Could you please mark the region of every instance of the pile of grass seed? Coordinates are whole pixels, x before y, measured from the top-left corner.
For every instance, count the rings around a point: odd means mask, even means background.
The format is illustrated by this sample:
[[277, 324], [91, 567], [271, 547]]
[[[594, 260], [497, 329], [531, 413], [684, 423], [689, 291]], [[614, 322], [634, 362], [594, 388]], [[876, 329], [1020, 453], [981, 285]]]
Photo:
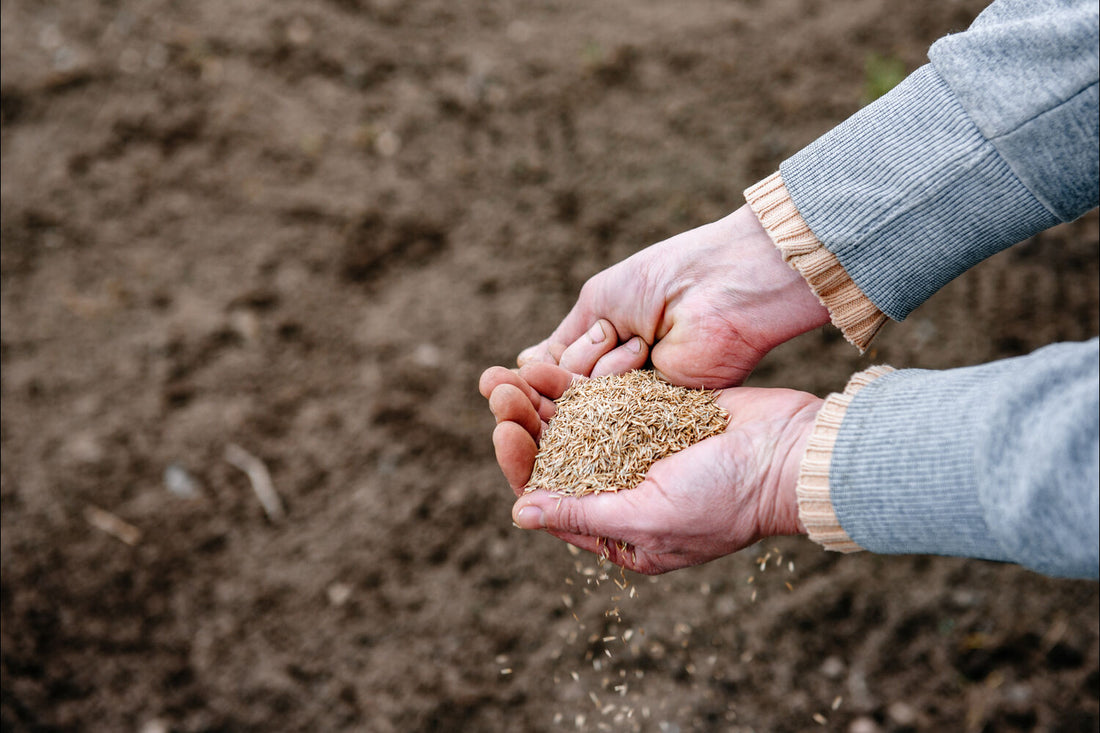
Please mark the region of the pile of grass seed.
[[575, 383], [556, 401], [557, 411], [542, 434], [528, 490], [545, 489], [558, 494], [576, 496], [634, 488], [642, 482], [650, 466], [656, 461], [726, 429], [729, 415], [715, 401], [716, 394], [711, 391], [678, 387], [663, 381], [653, 371], [634, 371], [623, 375], [605, 376]]

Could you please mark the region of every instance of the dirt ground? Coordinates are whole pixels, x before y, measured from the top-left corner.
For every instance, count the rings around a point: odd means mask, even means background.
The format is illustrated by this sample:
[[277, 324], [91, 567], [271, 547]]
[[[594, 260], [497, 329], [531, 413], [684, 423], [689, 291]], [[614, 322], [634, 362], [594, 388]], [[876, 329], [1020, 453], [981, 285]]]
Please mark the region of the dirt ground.
[[[475, 389], [478, 374], [550, 332], [589, 275], [654, 241], [733, 211], [745, 187], [860, 106], [883, 65], [919, 66], [931, 39], [969, 24], [981, 1], [798, 0], [541, 2], [420, 0], [2, 2], [2, 723], [4, 730], [171, 731], [728, 731], [1095, 731], [1100, 720], [1098, 587], [985, 562], [923, 557], [832, 556], [795, 537], [653, 580], [605, 570], [551, 538], [511, 527], [511, 496], [491, 457], [491, 417]], [[1100, 333], [1096, 213], [998, 255], [950, 285], [860, 357], [831, 328], [808, 334], [770, 354], [750, 382], [829, 393], [867, 363], [940, 368], [976, 363]], [[269, 520], [245, 473], [225, 459], [232, 444], [263, 461], [286, 512]], [[103, 516], [127, 523], [105, 532]]]

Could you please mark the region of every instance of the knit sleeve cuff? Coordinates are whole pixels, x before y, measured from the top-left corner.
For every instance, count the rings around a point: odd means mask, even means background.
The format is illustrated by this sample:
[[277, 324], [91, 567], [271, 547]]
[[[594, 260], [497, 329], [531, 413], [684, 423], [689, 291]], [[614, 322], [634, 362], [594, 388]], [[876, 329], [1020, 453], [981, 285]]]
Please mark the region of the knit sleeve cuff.
[[787, 263], [805, 278], [813, 291], [829, 312], [832, 323], [839, 328], [847, 340], [863, 352], [887, 318], [858, 287], [835, 256], [815, 236], [792, 201], [780, 174], [776, 172], [745, 191], [746, 200]]
[[796, 488], [799, 517], [806, 529], [810, 539], [822, 545], [825, 549], [848, 553], [862, 550], [841, 526], [831, 501], [829, 479], [832, 454], [844, 416], [855, 395], [864, 387], [876, 379], [894, 370], [888, 366], [875, 366], [853, 375], [842, 394], [830, 394], [818, 414], [801, 464]]

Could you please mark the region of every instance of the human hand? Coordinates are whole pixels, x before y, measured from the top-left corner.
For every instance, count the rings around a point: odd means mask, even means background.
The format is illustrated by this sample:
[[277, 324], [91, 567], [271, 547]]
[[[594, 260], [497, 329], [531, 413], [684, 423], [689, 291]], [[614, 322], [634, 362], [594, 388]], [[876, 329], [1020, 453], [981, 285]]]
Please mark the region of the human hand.
[[829, 322], [829, 316], [802, 276], [786, 264], [747, 204], [727, 217], [655, 244], [587, 280], [572, 310], [548, 338], [520, 353], [519, 366], [536, 362], [556, 364], [576, 374], [600, 376], [621, 371], [621, 364], [649, 351], [654, 368], [672, 383], [696, 387], [721, 388], [741, 384], [763, 355], [782, 342]]
[[512, 512], [514, 522], [523, 529], [542, 529], [578, 547], [604, 555], [614, 563], [648, 575], [703, 563], [739, 550], [769, 536], [806, 533], [798, 518], [795, 486], [802, 455], [822, 400], [812, 395], [791, 390], [740, 388], [722, 390], [716, 401], [732, 415], [727, 430], [653, 464], [640, 486], [629, 490], [568, 498], [541, 490], [523, 493], [533, 466], [539, 436], [554, 413], [554, 402], [577, 376], [551, 364], [532, 363], [516, 371], [494, 366], [483, 374], [479, 386], [498, 422], [493, 438], [498, 463], [518, 498]]

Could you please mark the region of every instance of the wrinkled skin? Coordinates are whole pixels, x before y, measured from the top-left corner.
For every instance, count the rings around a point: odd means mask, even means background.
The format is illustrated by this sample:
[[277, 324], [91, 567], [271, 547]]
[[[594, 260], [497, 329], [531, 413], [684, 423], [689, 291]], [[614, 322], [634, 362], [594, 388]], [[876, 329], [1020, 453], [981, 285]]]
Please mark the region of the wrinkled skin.
[[[557, 364], [574, 373], [589, 376], [619, 373], [646, 360], [638, 356], [647, 349], [654, 368], [672, 383], [692, 387], [723, 388], [741, 384], [765, 353], [786, 340], [829, 322], [828, 313], [799, 274], [782, 261], [779, 253], [749, 207], [745, 206], [721, 220], [684, 233], [654, 245], [592, 277], [582, 288], [576, 305], [547, 339], [521, 352], [519, 365], [537, 362]], [[582, 337], [601, 322], [606, 331], [587, 341]], [[614, 340], [616, 348], [608, 350], [606, 340]]]
[[[492, 438], [498, 462], [517, 498], [512, 518], [520, 528], [543, 530], [632, 570], [655, 574], [708, 561], [743, 548], [767, 536], [805, 533], [798, 519], [795, 489], [798, 467], [821, 401], [812, 395], [788, 390], [738, 388], [762, 356], [779, 343], [828, 322], [828, 314], [799, 274], [787, 266], [748, 206], [721, 220], [661, 242], [594, 276], [585, 284], [573, 309], [547, 339], [523, 351], [519, 371], [494, 366], [483, 374], [479, 386], [498, 422]], [[563, 498], [541, 490], [525, 493], [542, 430], [554, 413], [554, 402], [574, 379], [626, 372], [649, 364], [673, 384], [722, 390], [716, 399], [732, 416], [726, 431], [655, 463], [640, 486], [623, 492]]]
[[497, 460], [518, 498], [513, 509], [513, 521], [523, 529], [543, 529], [581, 548], [604, 555], [617, 564], [642, 573], [655, 574], [708, 561], [747, 547], [764, 537], [805, 532], [798, 522], [795, 489], [799, 462], [821, 400], [811, 395], [789, 390], [734, 388], [721, 391], [716, 401], [733, 416], [726, 431], [655, 463], [639, 486], [631, 490], [580, 497], [563, 497], [541, 490], [525, 493], [541, 433], [553, 411], [553, 402], [576, 377], [558, 366], [538, 363], [513, 371], [498, 366], [484, 372], [480, 385], [498, 422], [493, 437]]

